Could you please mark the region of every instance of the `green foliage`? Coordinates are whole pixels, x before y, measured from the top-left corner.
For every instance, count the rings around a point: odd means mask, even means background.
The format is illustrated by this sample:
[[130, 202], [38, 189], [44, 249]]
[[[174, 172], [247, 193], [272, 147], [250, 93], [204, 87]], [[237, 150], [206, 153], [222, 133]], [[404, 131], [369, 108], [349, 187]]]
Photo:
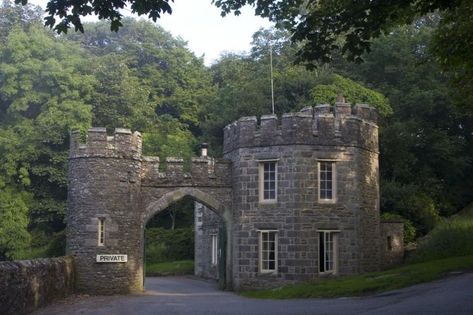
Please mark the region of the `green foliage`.
[[66, 237], [65, 232], [64, 230], [55, 234], [52, 239], [49, 243], [47, 248], [46, 255], [48, 257], [56, 257], [63, 256], [65, 255], [66, 243]]
[[338, 59], [335, 68], [343, 74], [378, 90], [388, 98], [393, 109], [393, 114], [381, 121], [380, 138], [381, 206], [382, 211], [395, 212], [412, 221], [421, 236], [429, 231], [438, 220], [438, 215], [447, 216], [453, 214], [473, 199], [473, 182], [469, 174], [473, 172], [471, 161], [473, 144], [473, 116], [459, 111], [450, 95], [448, 79], [435, 62], [428, 48], [435, 30], [436, 16], [429, 16], [418, 20], [415, 24], [394, 29], [390, 34], [373, 41], [371, 53], [364, 56], [366, 62], [355, 66]]
[[400, 215], [395, 213], [385, 212], [381, 214], [381, 219], [384, 220], [398, 220], [403, 222], [404, 231], [403, 232], [404, 244], [407, 244], [415, 241], [416, 235], [416, 229], [414, 225], [411, 221], [406, 219]]
[[323, 83], [315, 86], [310, 92], [315, 104], [321, 104], [323, 103], [334, 104], [336, 99], [337, 95], [342, 94], [348, 103], [360, 103], [372, 105], [377, 108], [381, 116], [385, 116], [392, 113], [392, 110], [386, 97], [380, 93], [367, 88], [356, 82], [336, 74], [332, 74], [325, 79]]
[[470, 211], [465, 211], [462, 215], [454, 216], [445, 220], [439, 224], [422, 240], [418, 244], [413, 260], [416, 261], [426, 261], [454, 256], [471, 255], [473, 254], [473, 212], [470, 208]]
[[[26, 228], [33, 230], [44, 224], [54, 231], [58, 231], [64, 228], [63, 220], [67, 181], [66, 174], [68, 151], [68, 132], [72, 129], [87, 129], [91, 122], [91, 109], [88, 104], [95, 79], [82, 71], [82, 52], [77, 46], [64, 42], [32, 24], [29, 28], [12, 27], [4, 44], [0, 48], [0, 126], [0, 180], [13, 191], [23, 192], [29, 196], [27, 201], [18, 194], [17, 199], [19, 210], [15, 212], [19, 226], [17, 232], [21, 235], [27, 235]], [[18, 236], [18, 242], [25, 240], [25, 236]], [[2, 220], [0, 226], [8, 224]]]
[[30, 235], [27, 230], [28, 222], [28, 204], [32, 194], [24, 191], [16, 191], [9, 187], [2, 187], [0, 190], [0, 260], [13, 259], [17, 258], [16, 253], [23, 250], [29, 246], [30, 239]]
[[143, 133], [143, 152], [147, 155], [151, 155], [160, 156], [164, 162], [166, 157], [182, 157], [189, 160], [193, 155], [193, 149], [196, 145], [196, 141], [191, 132], [187, 129], [174, 118], [168, 115], [159, 116], [158, 123], [159, 128]]
[[279, 115], [288, 112], [293, 112], [308, 106], [313, 106], [329, 98], [328, 94], [334, 92], [330, 97], [335, 97], [341, 90], [349, 97], [349, 101], [358, 102], [372, 102], [382, 114], [388, 114], [391, 110], [387, 101], [382, 95], [355, 82], [336, 74], [328, 67], [322, 67], [316, 71], [309, 71], [304, 67], [294, 64], [295, 55], [295, 47], [290, 43], [288, 33], [272, 29], [267, 30], [263, 29], [254, 34], [252, 52], [250, 56], [231, 54], [222, 57], [211, 69], [217, 89], [216, 99], [207, 106], [208, 117], [203, 125], [204, 133], [206, 140], [211, 143], [210, 147], [212, 155], [219, 154], [223, 136], [222, 130], [225, 125], [243, 116], [260, 115], [271, 113], [270, 65], [269, 48], [270, 44], [273, 51], [273, 65], [275, 113]]
[[414, 223], [417, 231], [417, 236], [425, 235], [429, 231], [440, 221], [440, 218], [438, 210], [433, 199], [426, 195], [419, 187], [412, 185], [401, 185], [397, 182], [386, 182], [388, 181], [382, 183], [382, 193], [383, 195], [382, 206], [383, 211], [390, 212], [401, 215], [403, 217]]
[[93, 23], [86, 26], [87, 32], [83, 34], [71, 34], [67, 38], [79, 42], [93, 55], [105, 57], [96, 61], [95, 66], [99, 66], [97, 74], [103, 85], [104, 92], [99, 90], [99, 95], [104, 94], [112, 99], [106, 99], [98, 105], [103, 110], [104, 102], [113, 101], [119, 101], [113, 107], [115, 114], [107, 119], [118, 123], [117, 119], [127, 120], [121, 115], [133, 113], [139, 117], [145, 116], [145, 119], [136, 119], [135, 124], [125, 121], [127, 125], [142, 131], [157, 128], [156, 115], [169, 115], [178, 120], [184, 128], [197, 129], [202, 117], [205, 103], [212, 97], [214, 92], [211, 82], [210, 75], [203, 64], [203, 60], [194, 56], [188, 49], [183, 40], [173, 38], [171, 34], [165, 31], [160, 27], [145, 21], [139, 21], [127, 18], [125, 26], [115, 33], [109, 33], [106, 23]]
[[161, 228], [147, 228], [145, 234], [146, 246], [145, 250], [147, 263], [153, 263], [178, 260], [194, 259], [194, 232], [191, 226], [186, 228], [179, 228], [174, 230]]
[[449, 272], [455, 271], [470, 270], [473, 268], [473, 255], [460, 257], [451, 257], [446, 259], [436, 260], [421, 263], [411, 264], [381, 272], [369, 273], [357, 276], [347, 277], [342, 278], [321, 280], [284, 286], [279, 288], [254, 291], [249, 291], [241, 292], [243, 296], [255, 298], [274, 299], [301, 298], [331, 298], [336, 297], [359, 296], [380, 292], [390, 291], [416, 284], [431, 281], [440, 278]]
[[[209, 69], [188, 50], [184, 41], [147, 22], [128, 19], [119, 32], [110, 33], [107, 23], [86, 24], [87, 33], [57, 37], [37, 26], [39, 11], [30, 7], [11, 6], [6, 1], [0, 9], [0, 175], [1, 214], [0, 228], [13, 233], [0, 233], [0, 252], [3, 258], [25, 257], [31, 234], [32, 253], [54, 255], [60, 253], [66, 195], [69, 129], [86, 130], [89, 126], [126, 127], [144, 132], [144, 154], [165, 157], [180, 156], [189, 161], [196, 151], [199, 141], [210, 142], [211, 155], [220, 156], [224, 125], [242, 116], [268, 114], [271, 110], [271, 95], [269, 75], [269, 46], [273, 52], [274, 79], [276, 114], [293, 111], [322, 102], [332, 103], [336, 94], [342, 92], [349, 102], [365, 102], [376, 106], [383, 115], [388, 114], [381, 122], [380, 131], [382, 210], [400, 214], [415, 225], [418, 235], [424, 235], [438, 223], [440, 217], [452, 214], [473, 200], [473, 136], [473, 119], [471, 114], [459, 111], [456, 105], [470, 96], [468, 79], [470, 64], [464, 60], [465, 54], [457, 38], [469, 39], [468, 3], [460, 1], [465, 9], [459, 25], [454, 23], [454, 15], [446, 15], [440, 23], [445, 35], [437, 27], [439, 18], [435, 15], [424, 17], [412, 25], [392, 29], [390, 33], [370, 42], [372, 52], [364, 57], [365, 63], [355, 66], [338, 57], [331, 66], [321, 66], [314, 72], [294, 63], [299, 47], [290, 43], [288, 32], [277, 30], [261, 30], [254, 34], [251, 55], [231, 54], [224, 56]], [[157, 220], [159, 227], [182, 227], [192, 225], [192, 219], [186, 206], [169, 211]], [[162, 242], [149, 245], [148, 251], [158, 257], [167, 257], [168, 246]], [[452, 55], [443, 61], [438, 58], [448, 36], [453, 36]], [[290, 14], [293, 3], [283, 1], [276, 4], [286, 11], [280, 14]], [[447, 84], [452, 77], [466, 83], [453, 89]], [[441, 44], [429, 48], [432, 40]], [[441, 69], [455, 69], [446, 75]]]
[[247, 4], [254, 5], [256, 15], [266, 17], [287, 29], [293, 34], [293, 40], [301, 43], [298, 55], [301, 61], [315, 62], [330, 62], [334, 52], [342, 52], [350, 61], [361, 61], [363, 53], [369, 52], [372, 40], [390, 31], [396, 26], [410, 24], [418, 17], [438, 10], [446, 12], [456, 17], [461, 9], [471, 3], [466, 0], [460, 1], [426, 0], [388, 1], [375, 2], [371, 1], [335, 1], [331, 0], [311, 1], [298, 0], [294, 1], [230, 0], [216, 0], [215, 5], [222, 9], [222, 16], [232, 12], [238, 15], [242, 7]]
[[147, 224], [147, 228], [151, 228], [158, 227], [168, 229], [182, 228], [186, 228], [194, 224], [194, 199], [188, 196], [186, 196], [181, 199], [175, 202], [170, 205], [164, 210], [158, 214], [151, 218]]
[[473, 61], [471, 57], [471, 48], [473, 45], [473, 22], [471, 18], [473, 14], [473, 2], [464, 0], [458, 2], [458, 6], [448, 11], [443, 14], [435, 33], [432, 42], [431, 49], [434, 53], [435, 59], [440, 65], [442, 69], [448, 72], [451, 78], [451, 89], [456, 102], [463, 110], [473, 114], [473, 96], [471, 92], [473, 89]]
[[178, 260], [180, 261], [175, 261], [159, 263], [147, 263], [145, 268], [147, 277], [154, 276], [167, 276], [188, 275], [192, 275], [194, 271], [194, 262], [191, 260]]

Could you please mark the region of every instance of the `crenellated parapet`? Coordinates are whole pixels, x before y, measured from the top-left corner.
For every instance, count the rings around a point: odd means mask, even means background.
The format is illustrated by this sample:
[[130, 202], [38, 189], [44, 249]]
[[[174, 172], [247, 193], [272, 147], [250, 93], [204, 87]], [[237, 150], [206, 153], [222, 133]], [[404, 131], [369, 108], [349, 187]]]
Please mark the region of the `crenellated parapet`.
[[231, 177], [231, 161], [220, 159], [216, 159], [209, 157], [193, 157], [191, 161], [186, 161], [181, 158], [171, 157], [167, 157], [166, 160], [161, 162], [159, 157], [144, 156], [143, 160], [141, 177], [142, 179], [142, 185], [146, 186], [165, 185], [175, 186], [177, 184], [184, 186], [229, 186]]
[[98, 127], [88, 129], [85, 142], [81, 142], [82, 138], [79, 131], [75, 131], [71, 132], [70, 143], [70, 158], [93, 157], [104, 157], [125, 158], [140, 159], [142, 152], [142, 135], [138, 132], [132, 133], [130, 129], [118, 128], [115, 129], [113, 136], [107, 136], [106, 128]]
[[226, 126], [224, 130], [224, 154], [239, 148], [285, 145], [310, 145], [353, 146], [376, 152], [378, 151], [377, 123], [378, 115], [376, 109], [364, 104], [351, 105], [346, 103], [337, 103], [333, 106], [327, 104], [304, 108], [300, 112], [283, 114], [280, 119], [275, 115], [265, 115], [261, 117], [259, 123], [255, 116], [242, 118]]

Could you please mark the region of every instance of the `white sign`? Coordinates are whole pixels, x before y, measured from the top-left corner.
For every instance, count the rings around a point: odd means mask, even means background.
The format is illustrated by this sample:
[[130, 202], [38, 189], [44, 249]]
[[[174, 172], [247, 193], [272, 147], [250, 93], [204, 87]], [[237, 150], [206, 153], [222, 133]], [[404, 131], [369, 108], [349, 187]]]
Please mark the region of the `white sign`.
[[122, 263], [127, 262], [127, 255], [117, 254], [113, 255], [97, 255], [96, 258], [96, 262], [101, 263]]

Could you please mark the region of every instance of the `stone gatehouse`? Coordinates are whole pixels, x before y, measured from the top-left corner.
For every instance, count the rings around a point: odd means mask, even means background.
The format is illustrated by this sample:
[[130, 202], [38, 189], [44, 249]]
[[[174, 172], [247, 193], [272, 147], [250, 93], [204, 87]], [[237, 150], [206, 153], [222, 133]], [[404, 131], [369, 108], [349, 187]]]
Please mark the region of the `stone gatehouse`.
[[274, 115], [242, 118], [224, 128], [224, 159], [216, 159], [203, 155], [186, 166], [182, 159], [171, 158], [161, 161], [156, 157], [143, 156], [141, 152], [141, 134], [125, 129], [116, 129], [113, 136], [108, 136], [104, 128], [90, 128], [85, 144], [81, 142], [79, 133], [71, 133], [67, 225], [67, 253], [75, 257], [77, 268], [77, 286], [80, 291], [103, 294], [143, 291], [144, 229], [149, 219], [184, 196], [190, 196], [197, 202], [195, 211], [196, 231], [195, 271], [198, 276], [218, 278], [221, 288], [239, 289], [271, 286], [328, 276], [347, 275], [377, 270], [402, 258], [402, 223], [380, 222], [379, 206], [378, 133], [376, 110], [368, 106], [337, 103], [335, 106], [321, 105], [278, 117]]

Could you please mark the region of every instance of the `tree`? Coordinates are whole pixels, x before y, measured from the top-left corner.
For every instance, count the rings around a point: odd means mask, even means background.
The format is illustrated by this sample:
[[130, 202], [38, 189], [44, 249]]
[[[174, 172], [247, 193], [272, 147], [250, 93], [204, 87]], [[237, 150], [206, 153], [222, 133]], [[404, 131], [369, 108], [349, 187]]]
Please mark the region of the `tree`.
[[473, 21], [471, 17], [473, 14], [473, 3], [470, 1], [461, 1], [460, 5], [454, 9], [450, 10], [443, 15], [438, 28], [434, 35], [432, 42], [431, 48], [435, 55], [437, 61], [443, 70], [447, 71], [451, 77], [451, 83], [452, 93], [455, 99], [455, 103], [471, 113], [473, 113], [473, 95], [471, 92], [473, 89], [473, 58], [471, 58], [471, 47], [473, 47]]
[[[65, 203], [67, 179], [68, 135], [71, 129], [86, 129], [90, 125], [92, 114], [88, 103], [95, 80], [82, 71], [81, 52], [78, 46], [65, 43], [35, 24], [29, 26], [19, 25], [12, 27], [0, 49], [0, 185], [4, 202], [0, 202], [0, 229], [10, 233], [12, 238], [17, 239], [17, 244], [27, 239], [28, 232], [41, 230], [47, 234], [63, 229], [63, 216], [65, 209]], [[0, 250], [7, 250], [7, 257], [13, 257], [8, 252], [20, 249], [18, 244], [14, 249], [0, 243]]]
[[[102, 57], [107, 56], [109, 64], [113, 53], [116, 65], [120, 68], [112, 69], [99, 64], [102, 61], [97, 61], [96, 66], [111, 72], [108, 78], [119, 74], [119, 69], [129, 78], [130, 84], [128, 98], [134, 93], [136, 97], [147, 97], [144, 99], [131, 101], [130, 99], [119, 101], [115, 94], [128, 84], [127, 80], [116, 78], [110, 81], [109, 87], [103, 87], [110, 90], [115, 85], [116, 91], [109, 95], [122, 106], [122, 110], [140, 112], [146, 111], [149, 119], [154, 110], [157, 115], [168, 115], [175, 118], [193, 132], [198, 135], [201, 116], [205, 114], [201, 105], [209, 101], [214, 92], [209, 74], [203, 63], [203, 59], [196, 57], [186, 46], [186, 42], [180, 39], [173, 38], [171, 34], [160, 27], [146, 21], [139, 21], [128, 18], [125, 26], [117, 32], [110, 33], [105, 22], [87, 24], [85, 34], [69, 34], [67, 38], [77, 41], [88, 51], [94, 55]], [[132, 125], [140, 131], [146, 131], [155, 125], [155, 121], [150, 120], [147, 125]], [[96, 73], [105, 79], [104, 74]], [[118, 81], [124, 86], [119, 88]], [[125, 96], [123, 90], [119, 96]]]
[[379, 1], [364, 0], [356, 1], [334, 0], [309, 1], [303, 0], [285, 1], [245, 0], [214, 0], [214, 4], [222, 9], [222, 16], [232, 12], [238, 15], [242, 7], [248, 4], [255, 7], [255, 13], [260, 16], [266, 17], [291, 31], [294, 40], [303, 43], [298, 55], [301, 61], [315, 61], [328, 62], [332, 60], [332, 52], [340, 51], [353, 61], [360, 61], [362, 54], [370, 50], [370, 43], [372, 39], [390, 31], [394, 26], [409, 24], [419, 17], [437, 10], [444, 12], [453, 13], [469, 0], [413, 0]]
[[6, 34], [0, 34], [4, 44], [0, 46], [0, 198], [5, 202], [0, 202], [0, 233], [10, 233], [11, 237], [0, 238], [0, 255], [4, 258], [15, 258], [29, 243], [29, 235], [33, 235], [31, 246], [41, 249], [53, 241], [54, 250], [59, 251], [62, 245], [60, 232], [64, 227], [63, 216], [65, 211], [67, 191], [67, 165], [70, 130], [78, 129], [84, 132], [92, 125], [110, 128], [126, 127], [143, 132], [145, 154], [159, 155], [164, 158], [168, 156], [184, 156], [188, 162], [196, 150], [196, 138], [200, 133], [200, 123], [205, 117], [204, 106], [214, 93], [209, 72], [203, 64], [203, 60], [194, 56], [187, 48], [184, 41], [173, 38], [170, 34], [148, 22], [131, 21], [117, 33], [110, 33], [104, 23], [96, 23], [86, 26], [90, 30], [85, 34], [71, 34], [67, 36], [58, 36], [43, 28], [33, 17], [30, 22], [17, 16], [24, 16], [23, 10], [0, 10], [0, 25], [5, 25]]
[[257, 31], [253, 37], [251, 52], [249, 56], [234, 54], [223, 56], [211, 69], [217, 90], [216, 98], [207, 106], [208, 118], [203, 124], [204, 133], [211, 144], [212, 154], [221, 154], [220, 148], [223, 136], [223, 127], [242, 116], [261, 115], [271, 113], [270, 67], [269, 52], [269, 46], [273, 46], [273, 64], [275, 113], [279, 115], [284, 113], [297, 111], [307, 106], [312, 106], [327, 102], [332, 103], [330, 98], [335, 96], [340, 92], [346, 95], [349, 102], [354, 103], [370, 102], [379, 109], [380, 113], [384, 115], [391, 113], [391, 109], [385, 97], [379, 93], [336, 74], [327, 66], [321, 67], [315, 71], [309, 71], [303, 66], [294, 64], [296, 48], [290, 41], [287, 32], [273, 29]]
[[20, 5], [16, 5], [10, 0], [2, 0], [2, 4], [0, 6], [0, 43], [4, 44], [7, 36], [11, 30], [15, 27], [20, 27], [24, 29], [28, 28], [32, 24], [41, 24], [43, 11], [39, 6], [27, 5], [24, 6]]
[[[362, 54], [369, 51], [371, 40], [389, 32], [394, 26], [410, 24], [417, 18], [426, 14], [438, 11], [445, 13], [444, 34], [452, 33], [448, 27], [452, 22], [459, 23], [468, 23], [468, 12], [471, 12], [473, 6], [469, 0], [411, 0], [379, 1], [363, 0], [357, 1], [335, 0], [310, 1], [304, 0], [282, 1], [270, 0], [212, 0], [213, 4], [220, 8], [223, 16], [232, 12], [236, 15], [240, 14], [241, 8], [246, 5], [254, 6], [256, 15], [269, 18], [280, 26], [290, 30], [293, 40], [302, 43], [298, 56], [300, 61], [307, 61], [310, 65], [314, 65], [313, 61], [327, 62], [331, 60], [333, 51], [340, 50], [349, 60], [360, 61]], [[142, 0], [52, 1], [47, 3], [45, 24], [60, 33], [65, 32], [72, 27], [76, 30], [85, 31], [80, 17], [95, 14], [100, 18], [111, 21], [111, 30], [117, 31], [122, 25], [122, 14], [118, 11], [128, 5], [132, 12], [141, 15], [146, 15], [155, 22], [163, 14], [172, 14], [172, 9], [169, 0], [162, 0], [150, 1]], [[471, 37], [467, 36], [468, 41], [463, 43], [459, 42], [460, 46], [464, 48], [471, 46]], [[27, 0], [15, 0], [16, 3], [27, 4]]]
[[399, 27], [373, 41], [371, 53], [364, 55], [365, 62], [358, 65], [348, 63], [341, 58], [336, 58], [335, 69], [341, 73], [381, 92], [388, 98], [394, 113], [381, 121], [380, 136], [381, 206], [382, 211], [396, 212], [413, 221], [421, 234], [428, 232], [438, 219], [439, 214], [443, 216], [451, 215], [469, 203], [473, 197], [473, 182], [470, 175], [473, 171], [471, 161], [473, 154], [473, 116], [457, 107], [448, 84], [449, 76], [442, 72], [431, 51], [428, 46], [436, 32], [438, 18], [434, 15], [425, 17], [408, 26]]

